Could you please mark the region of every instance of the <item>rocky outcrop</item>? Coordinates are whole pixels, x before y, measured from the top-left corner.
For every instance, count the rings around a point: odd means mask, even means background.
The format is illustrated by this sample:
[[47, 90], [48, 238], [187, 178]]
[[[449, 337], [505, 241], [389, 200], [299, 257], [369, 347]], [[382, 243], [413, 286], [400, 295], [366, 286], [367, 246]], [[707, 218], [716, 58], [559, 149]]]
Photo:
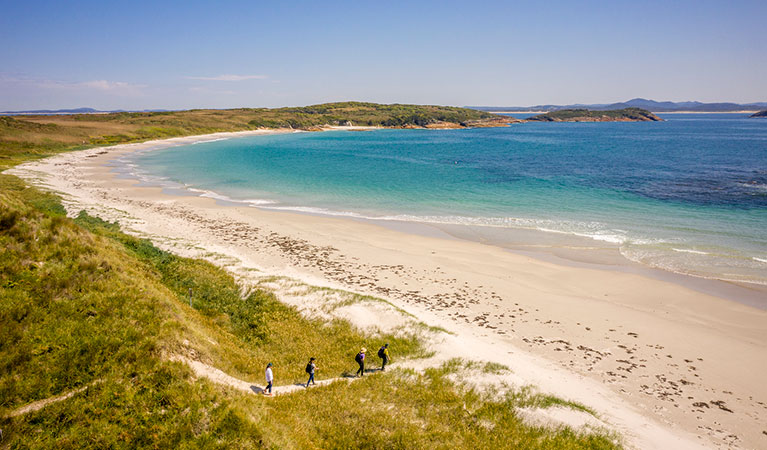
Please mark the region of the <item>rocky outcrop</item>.
[[509, 116], [498, 116], [488, 119], [483, 119], [477, 120], [465, 121], [460, 124], [465, 127], [490, 127], [507, 126], [513, 123], [521, 123], [525, 121]]
[[753, 118], [767, 118], [767, 110], [763, 110], [753, 114], [750, 116], [748, 117]]
[[460, 122], [440, 121], [434, 121], [423, 125], [409, 124], [394, 128], [416, 129], [420, 129], [424, 128], [429, 129], [451, 129], [472, 128], [495, 127], [506, 127], [513, 123], [519, 123], [524, 121], [508, 116], [498, 116], [490, 118], [464, 121]]

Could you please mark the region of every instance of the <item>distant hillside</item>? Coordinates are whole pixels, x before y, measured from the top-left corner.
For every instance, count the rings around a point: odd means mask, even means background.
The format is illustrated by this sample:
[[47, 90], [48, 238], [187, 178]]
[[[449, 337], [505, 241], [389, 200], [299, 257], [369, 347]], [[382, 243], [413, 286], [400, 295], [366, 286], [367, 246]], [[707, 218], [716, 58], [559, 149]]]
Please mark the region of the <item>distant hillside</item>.
[[223, 110], [203, 109], [180, 111], [157, 110], [145, 111], [100, 111], [90, 108], [51, 110], [9, 111], [1, 114], [18, 116], [23, 115], [99, 115], [99, 119], [82, 117], [77, 120], [92, 120], [122, 123], [151, 124], [156, 125], [160, 122], [171, 122], [176, 126], [180, 121], [193, 126], [207, 128], [225, 124], [228, 129], [235, 122], [240, 123], [240, 128], [295, 128], [306, 129], [314, 127], [348, 125], [411, 128], [452, 128], [486, 126], [502, 126], [507, 123], [517, 121], [512, 118], [466, 108], [428, 105], [382, 104], [359, 102], [337, 102], [301, 107], [269, 108], [240, 108]]
[[767, 110], [763, 110], [753, 114], [749, 117], [754, 118], [767, 118]]
[[394, 127], [401, 128], [448, 128], [501, 126], [517, 120], [506, 116], [500, 116], [474, 109], [456, 107], [425, 105], [391, 104], [381, 104], [361, 102], [337, 102], [301, 107], [269, 108], [241, 108], [222, 110], [206, 110], [202, 109], [182, 111], [156, 110], [132, 111], [117, 110], [113, 111], [102, 111], [90, 108], [47, 110], [12, 111], [0, 112], [0, 115], [17, 116], [29, 115], [54, 116], [52, 115], [71, 116], [85, 115], [102, 117], [89, 119], [82, 117], [77, 120], [93, 120], [123, 123], [144, 123], [171, 122], [175, 125], [181, 122], [204, 128], [215, 127], [223, 122], [228, 129], [235, 122], [241, 122], [240, 128], [286, 128], [309, 129], [326, 126], [341, 126], [345, 125]]
[[123, 110], [99, 110], [88, 107], [83, 107], [81, 108], [49, 110], [51, 109], [30, 110], [8, 111], [0, 111], [0, 115], [55, 115], [78, 114], [101, 114], [108, 113], [131, 112], [164, 112], [170, 110], [163, 109], [141, 110], [135, 110], [131, 111]]
[[585, 109], [565, 109], [535, 116], [526, 120], [530, 121], [563, 122], [606, 122], [653, 121], [660, 121], [664, 120], [649, 111], [639, 108], [625, 108], [623, 109], [604, 111], [596, 111]]
[[450, 128], [496, 126], [503, 126], [517, 119], [464, 108], [427, 105], [383, 104], [360, 102], [337, 102], [301, 107], [276, 108], [272, 109], [261, 108], [255, 109], [227, 110], [254, 115], [247, 123], [252, 127], [275, 128], [291, 128], [312, 129], [325, 126], [375, 126], [399, 128]]
[[767, 102], [742, 104], [732, 103], [704, 103], [696, 101], [676, 102], [664, 101], [660, 102], [641, 98], [636, 98], [623, 102], [605, 104], [539, 105], [524, 107], [520, 106], [502, 107], [484, 106], [470, 107], [474, 109], [485, 111], [495, 111], [499, 112], [508, 111], [524, 112], [547, 111], [556, 111], [566, 109], [611, 110], [630, 108], [640, 108], [655, 112], [727, 112], [764, 110], [767, 106]]
[[68, 114], [89, 113], [93, 113], [102, 112], [92, 108], [83, 107], [83, 108], [70, 109], [48, 110], [36, 110], [14, 111], [3, 111], [2, 114]]

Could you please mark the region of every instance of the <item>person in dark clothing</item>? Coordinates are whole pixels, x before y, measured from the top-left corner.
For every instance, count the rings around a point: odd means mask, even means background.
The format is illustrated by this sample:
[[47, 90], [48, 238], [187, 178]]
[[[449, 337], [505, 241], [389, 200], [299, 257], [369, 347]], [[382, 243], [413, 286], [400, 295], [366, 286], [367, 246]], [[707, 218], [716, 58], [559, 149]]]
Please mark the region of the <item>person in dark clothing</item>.
[[315, 359], [314, 357], [311, 357], [306, 367], [306, 371], [309, 375], [309, 378], [306, 384], [307, 389], [310, 383], [313, 385], [316, 384], [314, 378], [316, 368]]
[[357, 376], [364, 376], [364, 364], [366, 349], [363, 347], [360, 351], [355, 357], [355, 361], [358, 363], [359, 367], [358, 371], [356, 373]]
[[387, 343], [378, 350], [378, 355], [382, 360], [382, 365], [381, 370], [383, 371], [385, 370], [385, 366], [389, 363], [390, 359], [390, 358], [388, 350], [388, 343]]

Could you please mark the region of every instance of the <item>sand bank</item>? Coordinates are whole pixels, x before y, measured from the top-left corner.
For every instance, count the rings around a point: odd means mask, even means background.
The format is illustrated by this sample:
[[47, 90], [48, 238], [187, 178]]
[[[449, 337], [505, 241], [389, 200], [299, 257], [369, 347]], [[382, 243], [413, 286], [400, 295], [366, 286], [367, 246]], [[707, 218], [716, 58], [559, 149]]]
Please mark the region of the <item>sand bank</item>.
[[[117, 178], [107, 164], [129, 152], [231, 136], [218, 134], [104, 148], [65, 154], [14, 168], [9, 172], [62, 193], [69, 212], [74, 214], [83, 209], [106, 219], [119, 221], [127, 231], [152, 238], [158, 245], [184, 255], [205, 257], [242, 274], [288, 276], [313, 285], [334, 287], [384, 298], [427, 323], [450, 330], [437, 350], [436, 360], [457, 356], [498, 362], [512, 368], [511, 383], [536, 385], [544, 391], [585, 404], [595, 410], [603, 421], [626, 436], [630, 448], [684, 448], [724, 446], [751, 448], [767, 448], [767, 384], [763, 383], [767, 364], [767, 312], [719, 297], [715, 289], [694, 289], [675, 282], [630, 271], [575, 264], [563, 264], [497, 247], [444, 236], [440, 231], [412, 233], [405, 227], [384, 227], [375, 223], [218, 204], [213, 198], [168, 195], [161, 188], [138, 186], [136, 180]], [[235, 136], [268, 132], [244, 132]]]

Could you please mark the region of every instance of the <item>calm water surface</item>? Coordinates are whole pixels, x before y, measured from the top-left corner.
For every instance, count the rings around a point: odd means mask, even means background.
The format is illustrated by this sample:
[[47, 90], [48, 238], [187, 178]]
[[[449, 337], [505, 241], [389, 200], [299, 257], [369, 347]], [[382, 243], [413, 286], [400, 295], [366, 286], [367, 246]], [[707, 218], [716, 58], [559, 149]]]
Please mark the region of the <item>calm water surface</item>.
[[331, 132], [247, 137], [194, 144], [135, 155], [132, 160], [140, 177], [164, 183], [177, 183], [210, 196], [248, 202], [253, 205], [362, 217], [464, 225], [488, 230], [487, 237], [524, 228], [615, 243], [626, 258], [651, 266], [693, 275], [767, 284], [767, 120], [751, 119], [739, 114], [668, 115], [665, 122], [613, 123], [526, 123], [504, 128], [457, 130], [382, 130], [366, 132]]

